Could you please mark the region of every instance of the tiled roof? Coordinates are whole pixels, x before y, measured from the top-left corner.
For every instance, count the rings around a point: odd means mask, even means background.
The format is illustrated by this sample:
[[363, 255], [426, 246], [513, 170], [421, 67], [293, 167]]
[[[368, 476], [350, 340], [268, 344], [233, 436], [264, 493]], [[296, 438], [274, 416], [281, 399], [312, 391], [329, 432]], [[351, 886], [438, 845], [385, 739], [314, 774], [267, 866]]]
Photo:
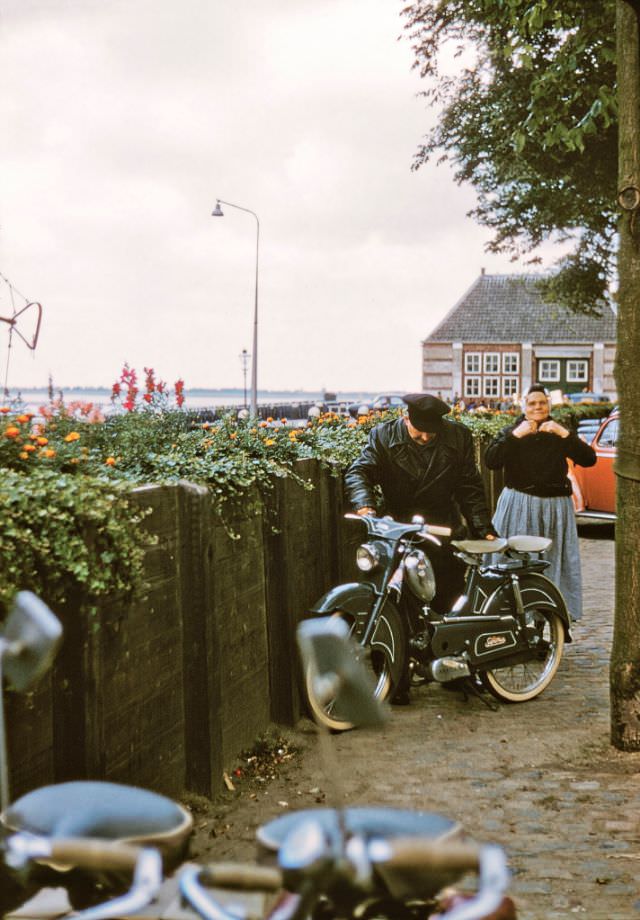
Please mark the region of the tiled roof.
[[555, 343], [616, 342], [616, 318], [609, 305], [603, 304], [601, 317], [576, 314], [561, 306], [544, 301], [535, 284], [541, 276], [531, 275], [488, 275], [482, 274], [435, 329], [425, 338], [424, 342], [489, 342], [493, 344], [520, 342], [551, 342]]

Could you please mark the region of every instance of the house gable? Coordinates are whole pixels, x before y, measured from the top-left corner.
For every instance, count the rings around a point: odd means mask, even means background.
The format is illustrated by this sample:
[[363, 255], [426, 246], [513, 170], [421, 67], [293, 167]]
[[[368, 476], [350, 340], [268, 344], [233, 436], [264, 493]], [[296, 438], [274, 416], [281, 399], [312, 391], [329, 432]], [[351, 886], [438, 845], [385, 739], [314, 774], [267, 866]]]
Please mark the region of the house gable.
[[562, 306], [544, 301], [537, 285], [540, 275], [487, 275], [483, 273], [429, 335], [423, 341], [423, 390], [440, 391], [447, 399], [466, 394], [494, 400], [504, 396], [519, 394], [541, 375], [548, 377], [547, 385], [553, 390], [555, 381], [565, 391], [587, 387], [615, 398], [613, 367], [615, 359], [616, 317], [608, 304], [603, 304], [601, 317], [576, 314]]

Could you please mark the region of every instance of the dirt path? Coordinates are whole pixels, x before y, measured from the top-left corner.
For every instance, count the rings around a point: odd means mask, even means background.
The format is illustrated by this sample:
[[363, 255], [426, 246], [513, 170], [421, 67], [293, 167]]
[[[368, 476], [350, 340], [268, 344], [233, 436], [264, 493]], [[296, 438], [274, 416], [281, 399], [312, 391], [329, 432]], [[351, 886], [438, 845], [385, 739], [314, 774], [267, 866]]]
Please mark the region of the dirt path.
[[[458, 693], [431, 686], [416, 689], [411, 706], [394, 709], [391, 720], [380, 733], [355, 731], [334, 737], [346, 804], [375, 804], [438, 811], [460, 820], [478, 840], [498, 842], [507, 850], [513, 874], [512, 892], [523, 920], [587, 917], [626, 920], [640, 915], [640, 754], [621, 754], [609, 746], [608, 661], [613, 615], [613, 529], [593, 526], [582, 530], [581, 547], [585, 593], [585, 618], [574, 630], [574, 644], [567, 646], [561, 668], [554, 682], [539, 699], [519, 706], [502, 706], [494, 713], [475, 698], [465, 702]], [[332, 798], [321, 767], [313, 725], [303, 720], [294, 731], [284, 730], [288, 745], [298, 746], [301, 752], [275, 771], [275, 780], [233, 778], [238, 790], [213, 809], [207, 808], [199, 815], [194, 851], [199, 859], [251, 859], [256, 826], [288, 809], [312, 807]]]

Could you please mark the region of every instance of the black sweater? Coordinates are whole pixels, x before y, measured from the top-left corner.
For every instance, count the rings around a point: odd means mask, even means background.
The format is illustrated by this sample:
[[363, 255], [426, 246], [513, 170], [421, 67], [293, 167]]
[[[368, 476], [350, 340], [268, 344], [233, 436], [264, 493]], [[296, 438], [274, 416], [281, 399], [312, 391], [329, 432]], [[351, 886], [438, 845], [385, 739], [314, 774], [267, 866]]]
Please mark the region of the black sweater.
[[485, 464], [490, 469], [505, 469], [505, 486], [525, 493], [541, 497], [568, 496], [572, 491], [571, 484], [567, 476], [567, 457], [579, 466], [590, 467], [596, 463], [596, 456], [592, 447], [571, 432], [566, 439], [548, 432], [539, 432], [520, 438], [513, 437], [513, 430], [524, 420], [522, 415], [514, 424], [503, 429], [492, 441], [485, 453]]

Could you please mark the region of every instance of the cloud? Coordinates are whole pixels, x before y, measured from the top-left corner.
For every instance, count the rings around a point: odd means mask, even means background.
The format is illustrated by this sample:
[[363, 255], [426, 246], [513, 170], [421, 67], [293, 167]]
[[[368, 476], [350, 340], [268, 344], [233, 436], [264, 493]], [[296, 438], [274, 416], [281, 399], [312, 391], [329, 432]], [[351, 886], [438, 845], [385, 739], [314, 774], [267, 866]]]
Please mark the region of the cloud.
[[[483, 254], [487, 234], [465, 218], [474, 196], [455, 185], [446, 166], [410, 172], [411, 159], [432, 115], [424, 110], [407, 42], [399, 42], [401, 5], [348, 0], [211, 3], [206, 0], [109, 0], [0, 0], [5, 90], [1, 98], [0, 271], [45, 308], [41, 343], [34, 358], [18, 345], [13, 349], [10, 380], [14, 385], [45, 384], [50, 370], [59, 385], [112, 383], [124, 359], [139, 367], [152, 364], [167, 380], [183, 376], [190, 387], [241, 385], [240, 351], [251, 346], [257, 228], [251, 215], [226, 207], [222, 220], [209, 217], [217, 196], [258, 213], [260, 221], [259, 303], [260, 321], [259, 385], [266, 388], [416, 389], [420, 381], [420, 342], [486, 264], [488, 271], [514, 270], [507, 260]], [[0, 359], [6, 338], [0, 327]]]

